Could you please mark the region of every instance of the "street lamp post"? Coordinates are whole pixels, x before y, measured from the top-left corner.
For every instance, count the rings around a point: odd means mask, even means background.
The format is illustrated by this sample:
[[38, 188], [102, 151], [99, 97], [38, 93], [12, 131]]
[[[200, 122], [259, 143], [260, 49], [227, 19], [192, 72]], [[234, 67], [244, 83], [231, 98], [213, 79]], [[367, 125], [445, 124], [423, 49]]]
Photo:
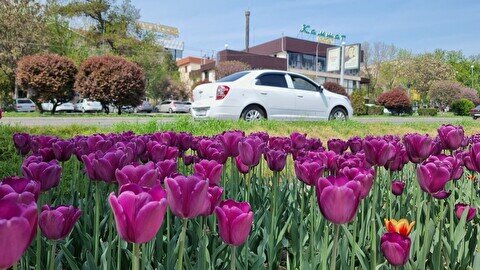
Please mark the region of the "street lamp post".
[[474, 65], [471, 65], [471, 87], [474, 88]]
[[345, 43], [346, 42], [342, 41], [341, 46], [341, 54], [340, 71], [340, 85], [343, 86], [344, 86], [344, 61]]
[[316, 50], [316, 54], [315, 61], [316, 61], [315, 66], [315, 74], [317, 81], [318, 79], [318, 49], [320, 42], [321, 41], [317, 40]]

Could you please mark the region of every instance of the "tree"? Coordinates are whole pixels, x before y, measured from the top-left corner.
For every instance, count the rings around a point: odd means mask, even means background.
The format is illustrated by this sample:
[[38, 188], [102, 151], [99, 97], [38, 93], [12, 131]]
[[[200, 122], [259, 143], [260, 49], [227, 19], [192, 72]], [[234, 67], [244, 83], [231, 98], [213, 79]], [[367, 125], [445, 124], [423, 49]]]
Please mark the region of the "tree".
[[431, 86], [428, 94], [430, 98], [430, 102], [439, 107], [440, 110], [444, 111], [447, 106], [451, 106], [453, 102], [459, 99], [462, 90], [462, 86], [458, 82], [452, 81], [447, 81], [438, 81], [434, 82]]
[[143, 69], [138, 65], [123, 58], [116, 56], [106, 55], [92, 57], [86, 60], [81, 66], [76, 78], [75, 89], [86, 98], [90, 98], [101, 102], [104, 108], [108, 108], [108, 104], [113, 103], [118, 109], [118, 113], [121, 114], [121, 107], [126, 105], [137, 106], [140, 104], [145, 95], [145, 78]]
[[478, 93], [476, 89], [471, 88], [467, 87], [463, 87], [461, 90], [460, 94], [460, 98], [462, 98], [467, 99], [471, 101], [476, 105], [480, 104], [480, 101]]
[[352, 105], [353, 109], [355, 115], [363, 115], [367, 114], [367, 108], [365, 105], [366, 90], [362, 88], [361, 89], [357, 89], [352, 93], [351, 98]]
[[219, 62], [215, 68], [215, 75], [217, 80], [232, 74], [238, 72], [251, 69], [251, 66], [243, 62], [234, 60], [235, 61], [225, 61]]
[[403, 113], [411, 114], [412, 110], [411, 102], [404, 88], [396, 87], [390, 91], [382, 93], [378, 98], [377, 101], [378, 104], [383, 106], [389, 110], [392, 114], [396, 115], [405, 114]]
[[339, 84], [334, 82], [325, 82], [324, 84], [323, 82], [323, 87], [327, 90], [331, 92], [346, 96], [348, 97], [348, 95], [345, 88]]
[[430, 87], [435, 81], [450, 80], [454, 79], [454, 72], [451, 66], [431, 53], [427, 53], [416, 56], [407, 62], [402, 69], [402, 76], [404, 79], [405, 84], [412, 86], [418, 91], [422, 99], [426, 101]]
[[86, 36], [93, 46], [113, 51], [114, 53], [122, 55], [128, 55], [132, 53], [132, 50], [136, 45], [141, 32], [136, 23], [140, 17], [139, 10], [132, 5], [129, 0], [125, 0], [121, 4], [117, 4], [115, 0], [79, 0], [77, 1], [71, 1], [65, 5], [57, 4], [55, 8], [57, 14], [76, 19], [81, 18], [85, 18], [89, 21], [91, 26], [85, 29]]
[[[8, 96], [15, 88], [15, 71], [17, 62], [24, 56], [48, 50], [48, 37], [45, 33], [45, 21], [44, 10], [41, 4], [36, 1], [30, 0], [0, 0], [0, 71], [3, 72], [7, 79], [7, 86], [3, 95]], [[17, 96], [16, 90], [14, 95]]]
[[65, 57], [54, 54], [40, 54], [38, 55], [26, 56], [19, 61], [16, 72], [16, 81], [18, 85], [29, 92], [32, 97], [37, 103], [42, 112], [41, 102], [50, 101], [53, 105], [51, 113], [54, 114], [57, 106], [72, 99], [74, 95], [73, 88], [77, 69], [73, 61]]

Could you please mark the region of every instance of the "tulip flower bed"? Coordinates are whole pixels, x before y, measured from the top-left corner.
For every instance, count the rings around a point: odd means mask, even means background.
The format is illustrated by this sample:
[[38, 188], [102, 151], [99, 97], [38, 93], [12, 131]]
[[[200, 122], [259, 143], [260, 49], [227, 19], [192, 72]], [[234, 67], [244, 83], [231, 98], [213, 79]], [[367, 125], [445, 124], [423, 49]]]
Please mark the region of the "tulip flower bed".
[[11, 154], [11, 165], [19, 175], [5, 178], [0, 184], [0, 269], [166, 269], [387, 269], [393, 267], [404, 267], [408, 269], [480, 269], [478, 208], [479, 204], [477, 175], [480, 171], [480, 134], [466, 134], [461, 126], [443, 125], [435, 136], [412, 133], [400, 137], [392, 135], [359, 137], [355, 135], [347, 140], [332, 138], [325, 142], [296, 132], [287, 137], [275, 137], [263, 132], [226, 131], [213, 137], [197, 136], [184, 132], [159, 132], [137, 136], [132, 132], [78, 136], [68, 139], [45, 135], [15, 134], [12, 141], [17, 154]]

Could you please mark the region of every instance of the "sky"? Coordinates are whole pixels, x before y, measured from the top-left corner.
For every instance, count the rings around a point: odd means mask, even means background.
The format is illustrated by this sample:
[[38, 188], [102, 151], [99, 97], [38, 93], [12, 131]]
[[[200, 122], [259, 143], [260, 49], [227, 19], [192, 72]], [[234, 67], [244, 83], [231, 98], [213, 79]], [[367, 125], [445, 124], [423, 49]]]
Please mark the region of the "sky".
[[250, 10], [250, 47], [283, 36], [281, 35], [303, 38], [299, 31], [303, 23], [315, 29], [347, 36], [346, 43], [383, 42], [417, 53], [427, 52], [439, 48], [447, 50], [462, 50], [466, 56], [480, 54], [480, 0], [474, 0], [365, 0], [361, 1], [347, 0], [201, 0], [193, 0], [158, 1], [152, 0], [131, 0], [132, 4], [140, 9], [141, 20], [178, 27], [180, 32], [180, 39], [185, 45], [184, 56], [194, 56], [211, 55], [223, 49], [226, 43], [230, 49], [239, 50], [244, 49], [245, 23], [244, 10]]

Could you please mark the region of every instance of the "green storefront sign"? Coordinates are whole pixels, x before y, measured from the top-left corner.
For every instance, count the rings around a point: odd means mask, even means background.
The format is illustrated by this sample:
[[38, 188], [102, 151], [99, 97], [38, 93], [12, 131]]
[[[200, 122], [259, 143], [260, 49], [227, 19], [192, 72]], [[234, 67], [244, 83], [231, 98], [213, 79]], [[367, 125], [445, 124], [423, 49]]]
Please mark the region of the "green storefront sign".
[[303, 24], [301, 29], [300, 30], [301, 33], [303, 33], [320, 37], [329, 38], [342, 41], [346, 39], [346, 36], [344, 35], [330, 33], [323, 31], [318, 31], [314, 29], [312, 29], [310, 25]]

